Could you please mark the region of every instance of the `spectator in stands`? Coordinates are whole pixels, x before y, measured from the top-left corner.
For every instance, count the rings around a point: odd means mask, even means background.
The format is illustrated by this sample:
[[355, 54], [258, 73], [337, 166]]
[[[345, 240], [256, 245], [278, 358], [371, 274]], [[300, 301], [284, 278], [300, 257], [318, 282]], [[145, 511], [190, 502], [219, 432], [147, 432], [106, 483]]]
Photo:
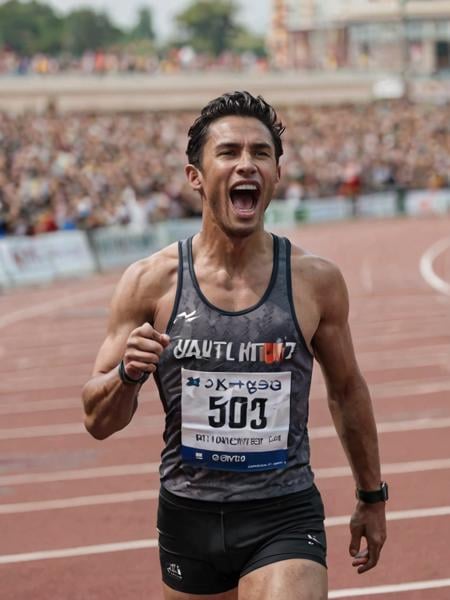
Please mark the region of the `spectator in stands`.
[[[0, 113], [0, 234], [32, 234], [59, 229], [90, 228], [111, 225], [140, 226], [162, 220], [197, 215], [202, 211], [198, 198], [186, 184], [184, 174], [179, 166], [185, 162], [183, 134], [193, 117], [185, 113], [98, 115], [76, 114], [61, 115], [49, 110], [48, 114], [24, 114], [16, 117]], [[387, 102], [361, 107], [355, 106], [290, 108], [281, 116], [287, 127], [281, 179], [276, 196], [298, 205], [306, 198], [331, 196], [341, 194], [352, 197], [358, 194], [397, 188], [437, 188], [450, 186], [450, 106], [443, 106], [437, 111], [432, 107], [401, 102]]]

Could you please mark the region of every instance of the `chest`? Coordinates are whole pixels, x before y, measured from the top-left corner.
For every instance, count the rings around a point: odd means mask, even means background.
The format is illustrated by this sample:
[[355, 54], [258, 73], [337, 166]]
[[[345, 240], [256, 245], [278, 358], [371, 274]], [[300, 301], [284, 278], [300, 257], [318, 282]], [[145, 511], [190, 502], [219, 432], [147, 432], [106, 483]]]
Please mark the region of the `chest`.
[[204, 297], [210, 304], [220, 310], [228, 312], [237, 312], [244, 311], [256, 305], [263, 297], [269, 286], [271, 279], [272, 269], [263, 265], [260, 269], [253, 269], [245, 273], [231, 275], [224, 270], [214, 271], [209, 270], [196, 275], [196, 282], [200, 295]]

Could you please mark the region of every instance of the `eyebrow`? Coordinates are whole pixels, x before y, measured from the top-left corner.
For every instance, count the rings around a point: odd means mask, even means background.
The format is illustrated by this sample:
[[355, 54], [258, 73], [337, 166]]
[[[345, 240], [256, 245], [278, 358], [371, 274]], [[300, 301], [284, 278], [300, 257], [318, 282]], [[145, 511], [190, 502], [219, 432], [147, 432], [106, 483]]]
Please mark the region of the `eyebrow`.
[[[241, 148], [243, 144], [236, 142], [231, 141], [229, 142], [221, 142], [215, 147], [216, 151], [223, 149], [232, 148]], [[273, 151], [273, 148], [271, 144], [267, 142], [257, 142], [250, 145], [252, 149], [260, 150], [264, 149]]]

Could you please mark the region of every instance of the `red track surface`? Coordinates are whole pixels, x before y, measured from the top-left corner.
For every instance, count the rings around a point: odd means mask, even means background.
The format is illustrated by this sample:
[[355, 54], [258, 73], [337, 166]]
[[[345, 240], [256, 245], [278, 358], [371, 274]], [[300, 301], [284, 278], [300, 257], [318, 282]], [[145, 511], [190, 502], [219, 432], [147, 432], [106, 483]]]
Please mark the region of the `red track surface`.
[[[156, 548], [131, 549], [80, 556], [32, 559], [26, 553], [155, 539], [155, 501], [149, 495], [158, 488], [156, 468], [161, 444], [162, 412], [152, 383], [145, 386], [139, 410], [130, 428], [108, 440], [97, 442], [83, 431], [79, 395], [104, 334], [108, 301], [118, 274], [110, 274], [86, 280], [70, 281], [43, 288], [15, 290], [0, 297], [0, 598], [4, 600], [109, 600], [155, 600], [161, 598]], [[354, 504], [352, 478], [347, 474], [336, 474], [325, 469], [347, 465], [335, 436], [316, 428], [331, 426], [320, 370], [316, 370], [311, 401], [312, 462], [330, 521], [328, 527], [330, 598], [352, 596], [336, 594], [336, 590], [450, 579], [450, 437], [450, 370], [450, 299], [432, 290], [419, 273], [419, 258], [432, 243], [448, 235], [450, 224], [448, 218], [381, 222], [360, 222], [303, 227], [289, 236], [308, 249], [336, 261], [344, 272], [351, 294], [351, 322], [359, 362], [371, 388], [380, 435], [381, 453], [392, 495], [387, 508], [396, 518], [388, 523], [389, 536], [378, 568], [359, 577], [350, 566], [348, 524], [333, 524], [334, 517], [350, 515]], [[442, 600], [450, 598], [450, 580], [445, 587], [403, 591], [389, 590], [376, 596], [381, 599]], [[124, 474], [100, 472], [99, 468], [125, 466]], [[374, 598], [370, 588], [358, 598]], [[401, 512], [415, 509], [427, 509], [423, 514]], [[411, 461], [434, 461], [424, 464], [413, 465]], [[145, 465], [145, 472], [129, 465]], [[43, 503], [62, 499], [59, 505]]]

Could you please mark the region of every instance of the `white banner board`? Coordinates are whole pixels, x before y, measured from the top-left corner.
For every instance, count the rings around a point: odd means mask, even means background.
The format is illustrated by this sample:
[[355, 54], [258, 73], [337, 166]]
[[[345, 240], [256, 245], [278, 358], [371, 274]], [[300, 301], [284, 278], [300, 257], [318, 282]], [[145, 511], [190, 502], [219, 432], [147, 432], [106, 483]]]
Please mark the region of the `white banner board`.
[[46, 233], [35, 237], [21, 237], [15, 236], [6, 238], [0, 241], [0, 262], [3, 266], [7, 278], [12, 285], [17, 284], [40, 283], [52, 280], [56, 278], [87, 274], [95, 271], [95, 265], [90, 251], [85, 233], [80, 231]]

